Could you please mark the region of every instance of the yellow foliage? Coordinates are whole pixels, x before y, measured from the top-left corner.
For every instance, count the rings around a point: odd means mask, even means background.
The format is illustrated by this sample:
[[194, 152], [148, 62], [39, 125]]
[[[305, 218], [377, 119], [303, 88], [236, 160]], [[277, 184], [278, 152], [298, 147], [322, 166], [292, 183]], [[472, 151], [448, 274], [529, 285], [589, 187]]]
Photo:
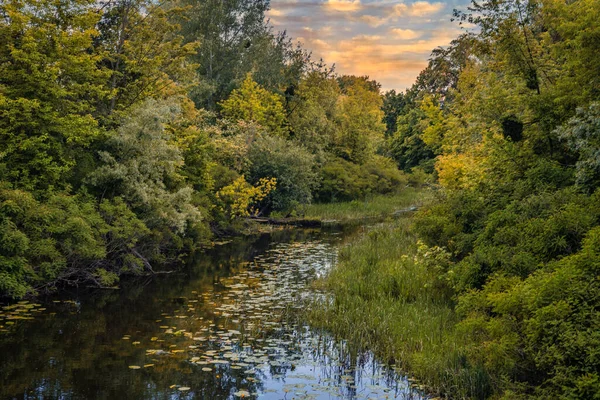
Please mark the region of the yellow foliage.
[[217, 198], [226, 203], [226, 210], [231, 218], [238, 217], [243, 217], [251, 215], [255, 215], [258, 211], [254, 205], [264, 199], [271, 192], [276, 189], [276, 178], [261, 178], [256, 186], [252, 186], [246, 182], [243, 174], [231, 184], [221, 189], [217, 194]]
[[287, 136], [289, 132], [286, 121], [286, 114], [282, 97], [263, 88], [255, 82], [249, 73], [240, 88], [233, 91], [228, 99], [220, 103], [223, 116], [233, 121], [240, 121], [255, 122], [268, 129], [271, 133], [282, 136]]
[[436, 163], [436, 168], [440, 185], [447, 189], [455, 190], [462, 189], [474, 189], [481, 181], [485, 179], [485, 171], [481, 159], [472, 153], [450, 153], [439, 156]]
[[434, 100], [432, 96], [426, 94], [420, 106], [426, 117], [426, 125], [424, 126], [422, 138], [423, 142], [432, 148], [437, 149], [441, 147], [446, 129], [445, 118], [439, 105]]

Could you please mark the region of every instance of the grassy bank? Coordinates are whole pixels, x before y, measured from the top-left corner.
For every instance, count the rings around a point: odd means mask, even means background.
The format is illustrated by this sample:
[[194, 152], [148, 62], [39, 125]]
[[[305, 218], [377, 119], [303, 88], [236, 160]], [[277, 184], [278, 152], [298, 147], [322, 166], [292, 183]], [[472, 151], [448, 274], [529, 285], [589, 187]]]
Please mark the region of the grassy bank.
[[334, 297], [332, 302], [312, 307], [309, 316], [313, 325], [329, 330], [362, 348], [371, 349], [384, 359], [393, 361], [401, 369], [407, 372], [432, 393], [449, 394], [456, 398], [469, 397], [483, 397], [489, 394], [489, 385], [485, 374], [465, 364], [461, 349], [463, 345], [453, 331], [457, 320], [452, 310], [451, 295], [437, 276], [436, 270], [423, 260], [428, 259], [419, 248], [416, 237], [411, 229], [411, 216], [407, 215], [383, 226], [373, 229], [342, 250], [340, 254], [339, 262], [326, 279], [320, 282]]
[[368, 196], [363, 200], [355, 200], [347, 202], [342, 202], [318, 204], [312, 204], [302, 210], [304, 218], [309, 219], [316, 219], [324, 221], [330, 220], [335, 221], [345, 221], [366, 218], [381, 218], [389, 216], [396, 212], [406, 209], [412, 206], [420, 206], [431, 197], [431, 190], [418, 188], [407, 187], [395, 194], [379, 195], [372, 195]]

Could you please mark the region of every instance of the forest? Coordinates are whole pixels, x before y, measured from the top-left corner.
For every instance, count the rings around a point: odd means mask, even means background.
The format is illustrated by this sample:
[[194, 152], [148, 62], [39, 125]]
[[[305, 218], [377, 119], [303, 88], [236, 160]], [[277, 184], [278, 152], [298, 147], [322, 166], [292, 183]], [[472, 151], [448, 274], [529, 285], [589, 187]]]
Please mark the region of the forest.
[[153, 2], [133, 0], [100, 2], [86, 0], [68, 1], [2, 1], [0, 33], [0, 177], [0, 293], [11, 298], [40, 293], [71, 284], [114, 285], [122, 275], [154, 272], [153, 266], [177, 262], [179, 256], [202, 246], [214, 236], [231, 232], [249, 215], [269, 215], [273, 210], [288, 214], [313, 200], [324, 202], [359, 198], [369, 193], [388, 193], [406, 180], [384, 149], [386, 132], [379, 84], [365, 77], [339, 76], [297, 45], [283, 33], [274, 33], [265, 19], [268, 1]]
[[265, 17], [269, 0], [175, 0], [160, 2], [149, 0], [5, 0], [0, 3], [0, 296], [16, 299], [51, 292], [68, 285], [115, 286], [123, 276], [155, 273], [221, 236], [237, 233], [252, 216], [302, 216], [307, 204], [361, 200], [373, 195], [400, 193], [409, 186], [429, 186], [434, 194], [413, 218], [371, 232], [340, 254], [341, 263], [327, 280], [337, 299], [326, 312], [347, 317], [329, 330], [359, 335], [365, 344], [394, 359], [432, 393], [453, 398], [551, 398], [600, 399], [600, 51], [600, 0], [483, 0], [453, 14], [455, 23], [469, 28], [445, 47], [432, 49], [430, 61], [409, 90], [384, 92], [373, 77], [341, 75], [297, 44], [284, 32], [275, 32]]

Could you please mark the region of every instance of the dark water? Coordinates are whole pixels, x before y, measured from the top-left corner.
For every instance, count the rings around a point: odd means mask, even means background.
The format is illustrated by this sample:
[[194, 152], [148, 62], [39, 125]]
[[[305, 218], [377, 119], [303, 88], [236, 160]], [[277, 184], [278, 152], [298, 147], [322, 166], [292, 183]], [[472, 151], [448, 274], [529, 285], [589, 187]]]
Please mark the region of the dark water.
[[336, 250], [349, 234], [344, 232], [309, 230], [290, 230], [250, 239], [237, 239], [196, 257], [183, 272], [157, 278], [126, 282], [121, 290], [67, 293], [61, 298], [4, 306], [0, 312], [0, 399], [222, 399], [249, 398], [272, 399], [424, 399], [410, 388], [408, 381], [374, 359], [372, 354], [352, 352], [344, 341], [335, 341], [328, 335], [291, 322], [283, 315], [292, 315], [306, 305], [306, 300], [319, 295], [309, 288], [310, 282], [327, 271], [336, 261]]

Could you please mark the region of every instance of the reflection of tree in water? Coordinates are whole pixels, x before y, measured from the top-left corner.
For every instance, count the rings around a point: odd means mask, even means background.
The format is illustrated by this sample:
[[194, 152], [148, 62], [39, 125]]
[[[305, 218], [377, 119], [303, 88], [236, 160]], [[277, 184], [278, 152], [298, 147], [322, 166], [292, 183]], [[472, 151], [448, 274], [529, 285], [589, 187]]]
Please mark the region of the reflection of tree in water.
[[140, 349], [121, 337], [132, 326], [143, 328], [145, 319], [132, 315], [125, 326], [118, 326], [119, 320], [91, 308], [67, 317], [69, 305], [61, 305], [57, 310], [57, 315], [43, 317], [29, 324], [21, 324], [12, 334], [0, 336], [0, 352], [2, 359], [0, 366], [0, 398], [98, 398], [115, 399], [172, 398], [177, 388], [169, 389], [171, 385], [189, 386], [199, 398], [227, 398], [231, 392], [243, 387], [252, 392], [260, 389], [260, 383], [249, 382], [241, 371], [218, 366], [218, 374], [202, 372], [200, 366], [191, 364], [180, 357], [167, 356], [153, 367], [137, 370], [128, 370], [129, 360], [135, 359]]
[[[304, 379], [294, 376], [299, 365], [304, 372], [308, 365], [317, 363], [319, 385], [309, 385], [333, 389], [337, 395], [350, 398], [356, 395], [361, 376], [360, 368], [376, 368], [371, 358], [362, 356], [343, 343], [335, 343], [330, 337], [287, 322], [282, 315], [282, 309], [300, 307], [299, 296], [306, 293], [306, 285], [331, 256], [331, 247], [319, 240], [317, 231], [288, 229], [250, 240], [242, 238], [191, 258], [185, 270], [159, 279], [141, 278], [124, 283], [122, 290], [72, 294], [79, 302], [48, 302], [47, 311], [36, 319], [15, 325], [11, 333], [0, 336], [0, 353], [2, 357], [0, 368], [0, 398], [131, 399], [148, 398], [155, 399], [192, 398], [213, 399], [230, 398], [238, 389], [252, 393], [284, 388], [286, 381]], [[179, 387], [189, 387], [189, 391], [179, 391]]]

